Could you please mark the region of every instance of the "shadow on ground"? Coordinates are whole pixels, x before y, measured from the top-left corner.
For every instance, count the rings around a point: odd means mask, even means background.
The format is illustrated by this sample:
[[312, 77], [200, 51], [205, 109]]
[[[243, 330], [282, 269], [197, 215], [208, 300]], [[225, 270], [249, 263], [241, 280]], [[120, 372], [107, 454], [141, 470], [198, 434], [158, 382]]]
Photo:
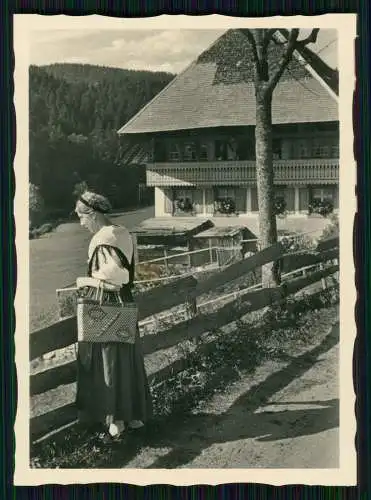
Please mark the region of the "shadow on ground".
[[[287, 367], [271, 375], [238, 398], [226, 412], [220, 415], [202, 414], [195, 415], [173, 416], [147, 426], [145, 431], [129, 433], [123, 442], [117, 445], [112, 451], [109, 464], [102, 463], [97, 467], [124, 468], [144, 447], [159, 448], [171, 448], [170, 452], [154, 461], [149, 468], [173, 468], [182, 467], [193, 460], [212, 444], [231, 442], [238, 440], [252, 438], [265, 442], [310, 435], [339, 426], [339, 405], [338, 400], [302, 402], [296, 404], [317, 405], [323, 408], [298, 409], [253, 413], [259, 408], [269, 403], [270, 398], [319, 362], [318, 357], [330, 350], [338, 341], [338, 324], [330, 332], [318, 346], [291, 361]], [[295, 407], [295, 403], [290, 402], [290, 407]]]

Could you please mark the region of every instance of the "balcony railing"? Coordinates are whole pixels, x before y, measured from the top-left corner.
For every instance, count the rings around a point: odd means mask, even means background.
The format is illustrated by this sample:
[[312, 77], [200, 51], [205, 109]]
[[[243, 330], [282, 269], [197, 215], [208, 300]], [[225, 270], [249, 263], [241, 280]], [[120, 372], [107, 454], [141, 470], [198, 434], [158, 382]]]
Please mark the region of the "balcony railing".
[[[153, 163], [147, 165], [147, 186], [172, 186], [235, 185], [241, 186], [255, 184], [256, 180], [256, 172], [255, 161], [215, 161], [204, 163], [185, 162], [179, 163]], [[339, 176], [339, 159], [331, 159], [327, 158], [317, 159], [299, 159], [274, 161], [275, 184], [333, 184], [338, 182]]]

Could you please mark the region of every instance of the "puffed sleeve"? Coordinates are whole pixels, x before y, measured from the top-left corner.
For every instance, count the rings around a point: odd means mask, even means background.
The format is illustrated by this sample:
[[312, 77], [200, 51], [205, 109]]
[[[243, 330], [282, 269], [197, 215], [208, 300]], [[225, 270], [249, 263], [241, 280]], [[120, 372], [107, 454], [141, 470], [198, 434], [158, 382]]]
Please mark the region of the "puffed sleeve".
[[94, 278], [99, 279], [118, 286], [129, 283], [129, 271], [122, 264], [114, 248], [110, 248], [99, 246], [95, 252], [94, 261], [91, 272], [91, 276]]

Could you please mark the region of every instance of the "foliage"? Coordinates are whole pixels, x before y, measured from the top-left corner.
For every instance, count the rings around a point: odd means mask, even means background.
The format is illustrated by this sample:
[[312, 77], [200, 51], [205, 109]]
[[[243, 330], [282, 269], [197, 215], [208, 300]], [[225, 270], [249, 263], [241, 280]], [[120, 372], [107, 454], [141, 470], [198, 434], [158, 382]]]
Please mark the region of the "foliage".
[[240, 377], [241, 371], [247, 369], [252, 371], [265, 359], [271, 359], [280, 355], [284, 350], [284, 340], [289, 338], [298, 339], [307, 331], [311, 320], [306, 315], [312, 311], [323, 310], [339, 303], [339, 289], [337, 285], [318, 293], [298, 298], [290, 297], [280, 304], [268, 308], [262, 317], [253, 316], [249, 322], [238, 320], [234, 329], [226, 333], [221, 330], [214, 331], [196, 341], [196, 350], [191, 350], [189, 345], [183, 346], [183, 354], [187, 359], [187, 366], [185, 370], [170, 377], [166, 381], [151, 387], [154, 404], [155, 413], [160, 416], [181, 413], [189, 411], [196, 405], [198, 401], [206, 398], [216, 391], [217, 387], [222, 387], [226, 382]]
[[324, 229], [321, 235], [320, 239], [326, 239], [332, 237], [338, 236], [339, 234], [339, 219], [337, 214], [336, 213], [332, 213], [329, 218], [329, 223]]
[[[187, 359], [185, 369], [168, 377], [163, 383], [152, 383], [151, 388], [156, 423], [171, 415], [176, 418], [194, 410], [201, 403], [217, 392], [224, 391], [225, 385], [241, 378], [243, 373], [252, 372], [265, 360], [278, 360], [293, 353], [298, 344], [308, 346], [313, 340], [308, 334], [316, 321], [323, 316], [323, 311], [339, 303], [339, 287], [333, 287], [313, 295], [296, 298], [290, 297], [285, 301], [268, 309], [263, 316], [252, 316], [249, 321], [238, 320], [233, 331], [224, 332], [220, 330], [210, 332], [196, 341], [187, 341], [179, 344], [179, 354]], [[100, 463], [112, 464], [112, 448], [101, 443], [98, 438], [100, 429], [88, 429], [81, 425], [66, 431], [60, 438], [50, 442], [37, 445], [31, 451], [31, 466], [36, 468], [45, 467], [64, 467], [71, 468], [84, 466], [95, 467]]]
[[313, 213], [322, 215], [323, 217], [327, 217], [332, 213], [334, 208], [333, 203], [329, 200], [320, 200], [316, 199], [318, 200], [312, 200], [309, 204], [308, 208], [309, 214]]
[[277, 322], [284, 326], [294, 325], [303, 314], [311, 310], [319, 310], [325, 308], [330, 307], [339, 303], [339, 286], [335, 284], [334, 286], [327, 288], [316, 294], [309, 295], [305, 295], [298, 300], [297, 298], [290, 296], [285, 299], [280, 303], [268, 309], [265, 318], [266, 325], [274, 326]]
[[300, 234], [286, 235], [280, 238], [280, 242], [284, 249], [285, 253], [293, 253], [301, 251], [310, 251], [314, 250], [317, 244], [315, 240], [306, 234], [302, 234], [298, 233]]
[[231, 198], [222, 198], [216, 201], [216, 210], [221, 213], [224, 214], [231, 214], [236, 213], [236, 206], [235, 201]]
[[44, 211], [44, 201], [40, 193], [40, 188], [32, 183], [29, 183], [29, 214], [30, 226], [31, 228], [40, 223], [42, 219]]
[[275, 215], [280, 216], [281, 216], [285, 215], [286, 211], [286, 202], [284, 198], [285, 197], [276, 197], [274, 200], [274, 211]]
[[172, 79], [172, 75], [165, 73], [140, 72], [134, 71], [74, 64], [58, 64], [50, 66], [39, 67], [31, 66], [29, 72], [30, 106], [30, 160], [29, 167], [31, 183], [39, 187], [40, 194], [45, 203], [45, 210], [50, 214], [58, 211], [69, 214], [73, 205], [77, 186], [85, 182], [94, 190], [98, 190], [110, 198], [114, 207], [125, 208], [137, 204], [138, 183], [145, 183], [145, 169], [139, 164], [128, 164], [129, 159], [128, 152], [132, 145], [117, 134], [118, 129], [125, 123]]
[[176, 206], [178, 210], [185, 212], [193, 212], [194, 208], [192, 201], [187, 197], [185, 198], [181, 198], [177, 200], [176, 201]]

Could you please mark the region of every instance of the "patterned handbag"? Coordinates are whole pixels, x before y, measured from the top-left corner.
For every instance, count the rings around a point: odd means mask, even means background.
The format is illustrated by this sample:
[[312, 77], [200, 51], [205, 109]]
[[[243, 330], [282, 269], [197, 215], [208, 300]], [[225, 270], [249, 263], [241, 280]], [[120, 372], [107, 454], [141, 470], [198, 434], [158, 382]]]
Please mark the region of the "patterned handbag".
[[123, 302], [118, 292], [109, 292], [110, 300], [104, 300], [104, 294], [103, 285], [99, 285], [96, 289], [95, 297], [78, 297], [77, 302], [77, 319], [78, 341], [97, 342], [121, 342], [134, 344], [137, 335], [138, 313], [138, 308], [135, 302]]

